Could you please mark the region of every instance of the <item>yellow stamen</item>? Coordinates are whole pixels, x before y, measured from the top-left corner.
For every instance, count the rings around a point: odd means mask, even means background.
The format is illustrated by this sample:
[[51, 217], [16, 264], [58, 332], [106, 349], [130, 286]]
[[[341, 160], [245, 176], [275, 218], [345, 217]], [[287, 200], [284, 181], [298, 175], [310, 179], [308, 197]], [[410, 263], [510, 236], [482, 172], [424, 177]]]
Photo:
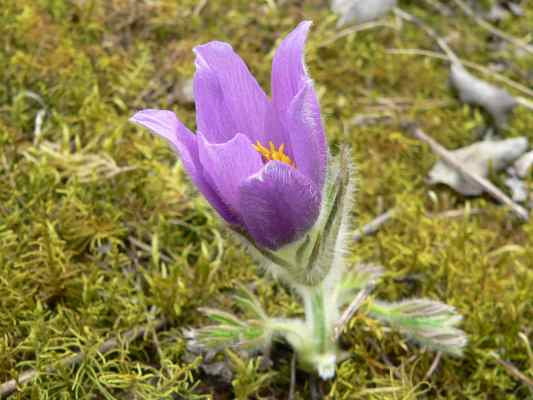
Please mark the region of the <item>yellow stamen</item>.
[[284, 153], [285, 145], [281, 144], [277, 150], [272, 141], [269, 141], [269, 148], [265, 147], [258, 140], [255, 145], [253, 145], [254, 149], [260, 153], [265, 161], [275, 160], [283, 162], [295, 168], [295, 163], [291, 160], [289, 156]]

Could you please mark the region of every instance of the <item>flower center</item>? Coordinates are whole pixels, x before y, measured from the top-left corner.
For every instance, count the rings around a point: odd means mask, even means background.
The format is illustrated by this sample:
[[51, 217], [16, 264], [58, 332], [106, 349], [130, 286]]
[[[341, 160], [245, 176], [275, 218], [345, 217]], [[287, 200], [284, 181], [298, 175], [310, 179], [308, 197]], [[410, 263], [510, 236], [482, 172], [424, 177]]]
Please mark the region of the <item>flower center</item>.
[[272, 141], [269, 141], [269, 148], [265, 147], [258, 141], [255, 142], [257, 143], [253, 146], [256, 151], [260, 153], [265, 161], [275, 160], [280, 161], [289, 165], [295, 167], [294, 161], [290, 159], [290, 157], [284, 153], [285, 148], [285, 144], [281, 144], [277, 149]]

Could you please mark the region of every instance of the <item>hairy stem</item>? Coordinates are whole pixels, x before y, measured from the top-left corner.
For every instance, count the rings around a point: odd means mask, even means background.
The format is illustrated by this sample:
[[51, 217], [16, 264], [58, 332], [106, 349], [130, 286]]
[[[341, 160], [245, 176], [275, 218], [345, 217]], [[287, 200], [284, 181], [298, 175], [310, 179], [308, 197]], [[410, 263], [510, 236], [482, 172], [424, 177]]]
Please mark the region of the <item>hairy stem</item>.
[[312, 311], [309, 317], [311, 321], [319, 352], [324, 353], [327, 347], [328, 333], [326, 317], [326, 311], [324, 308], [324, 298], [321, 286], [312, 291], [311, 296], [311, 303]]
[[338, 312], [337, 307], [334, 301], [334, 296], [328, 296], [327, 290], [324, 290], [324, 285], [321, 284], [314, 287], [305, 287], [301, 292], [305, 307], [306, 322], [309, 332], [305, 350], [300, 352], [301, 357], [303, 362], [313, 368], [324, 379], [328, 379], [334, 376], [335, 370], [337, 352], [336, 339], [334, 332], [335, 324]]

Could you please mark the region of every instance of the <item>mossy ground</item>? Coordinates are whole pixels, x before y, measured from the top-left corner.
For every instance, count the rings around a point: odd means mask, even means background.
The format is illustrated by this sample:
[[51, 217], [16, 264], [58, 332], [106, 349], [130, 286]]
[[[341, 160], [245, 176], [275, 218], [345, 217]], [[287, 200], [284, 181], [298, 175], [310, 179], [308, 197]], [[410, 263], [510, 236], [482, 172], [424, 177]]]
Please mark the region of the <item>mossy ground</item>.
[[[463, 359], [444, 357], [430, 378], [425, 376], [435, 356], [384, 330], [366, 316], [356, 316], [342, 339], [349, 358], [340, 365], [336, 379], [321, 386], [331, 399], [525, 399], [533, 393], [494, 360], [493, 351], [531, 377], [533, 361], [528, 342], [533, 335], [533, 222], [520, 224], [487, 197], [467, 200], [445, 188], [428, 188], [423, 178], [436, 158], [428, 147], [401, 133], [399, 118], [413, 119], [445, 146], [452, 149], [473, 142], [483, 117], [474, 109], [460, 105], [448, 88], [446, 64], [437, 59], [388, 53], [388, 48], [419, 48], [436, 50], [434, 42], [418, 28], [389, 16], [388, 25], [333, 40], [336, 22], [324, 1], [209, 1], [201, 8], [198, 1], [72, 0], [6, 0], [0, 9], [0, 383], [34, 367], [43, 372], [34, 382], [21, 386], [13, 398], [55, 399], [98, 398], [288, 398], [291, 354], [276, 358], [273, 370], [262, 370], [258, 361], [228, 357], [235, 370], [233, 384], [223, 384], [199, 370], [200, 359], [187, 363], [182, 328], [200, 326], [207, 322], [197, 309], [201, 306], [231, 307], [231, 294], [236, 282], [256, 282], [259, 296], [272, 314], [299, 314], [301, 309], [280, 286], [258, 277], [251, 261], [227, 237], [213, 213], [190, 184], [167, 144], [127, 122], [134, 111], [144, 107], [173, 109], [189, 127], [194, 127], [194, 107], [176, 103], [175, 91], [181, 81], [194, 74], [193, 46], [214, 39], [231, 42], [264, 87], [268, 89], [270, 64], [276, 43], [302, 19], [315, 20], [307, 48], [307, 62], [319, 92], [331, 148], [350, 142], [358, 172], [356, 223], [361, 225], [392, 206], [400, 209], [396, 218], [375, 235], [353, 245], [352, 260], [380, 262], [388, 273], [377, 293], [387, 299], [421, 296], [442, 300], [458, 308], [470, 341]], [[484, 65], [505, 60], [505, 76], [532, 87], [533, 58], [508, 47], [496, 53], [488, 51], [488, 34], [459, 12], [447, 19], [423, 2], [401, 2], [403, 8], [419, 16], [449, 39], [449, 44], [464, 58]], [[102, 355], [95, 351], [104, 340], [160, 317], [168, 319], [165, 328]], [[520, 108], [513, 117], [506, 136], [526, 135], [533, 141], [533, 113]], [[500, 28], [520, 38], [532, 32], [533, 6], [530, 2], [523, 17], [505, 21]], [[347, 123], [355, 114], [390, 112], [394, 120], [361, 127]], [[88, 356], [76, 367], [47, 371], [47, 366], [82, 349]], [[481, 208], [482, 214], [459, 218], [434, 218], [429, 215], [467, 206]], [[298, 374], [296, 398], [309, 398], [309, 384], [306, 374]]]

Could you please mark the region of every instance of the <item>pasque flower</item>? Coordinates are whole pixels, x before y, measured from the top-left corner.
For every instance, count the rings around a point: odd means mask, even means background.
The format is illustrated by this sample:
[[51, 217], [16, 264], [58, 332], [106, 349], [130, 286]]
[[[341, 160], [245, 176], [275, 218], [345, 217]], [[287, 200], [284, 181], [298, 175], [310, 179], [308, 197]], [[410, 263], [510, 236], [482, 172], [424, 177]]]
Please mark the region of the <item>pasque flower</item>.
[[[221, 42], [212, 42], [196, 47], [196, 73], [194, 79], [197, 131], [195, 135], [181, 123], [173, 112], [162, 110], [143, 110], [133, 116], [132, 121], [148, 128], [168, 141], [181, 159], [193, 182], [222, 217], [241, 235], [237, 235], [258, 264], [291, 287], [302, 301], [304, 318], [280, 318], [269, 316], [253, 293], [243, 286], [234, 298], [248, 320], [221, 310], [202, 309], [216, 323], [194, 331], [189, 339], [210, 347], [241, 346], [257, 350], [269, 348], [273, 340], [285, 340], [297, 353], [300, 366], [326, 379], [334, 377], [337, 363], [342, 355], [336, 341], [349, 318], [366, 301], [384, 269], [376, 267], [349, 268], [345, 255], [351, 239], [350, 228], [354, 176], [348, 149], [342, 146], [337, 157], [330, 162], [316, 94], [305, 67], [303, 53], [310, 22], [303, 22], [282, 41], [274, 56], [271, 79], [272, 95], [269, 99], [231, 46]], [[400, 331], [413, 340], [439, 351], [460, 355], [466, 343], [466, 336], [457, 326], [461, 318], [453, 308], [432, 300], [412, 299], [396, 303], [372, 301], [360, 310]]]
[[304, 63], [304, 46], [311, 22], [301, 22], [281, 43], [274, 56], [271, 76], [272, 98], [268, 98], [242, 60], [227, 43], [215, 41], [194, 48], [196, 70], [194, 81], [197, 133], [193, 133], [181, 123], [172, 111], [148, 109], [135, 113], [131, 120], [146, 127], [167, 140], [179, 156], [192, 181], [221, 216], [234, 228], [245, 232], [261, 247], [275, 250], [302, 237], [315, 223], [319, 215], [326, 172], [328, 152], [317, 97]]

